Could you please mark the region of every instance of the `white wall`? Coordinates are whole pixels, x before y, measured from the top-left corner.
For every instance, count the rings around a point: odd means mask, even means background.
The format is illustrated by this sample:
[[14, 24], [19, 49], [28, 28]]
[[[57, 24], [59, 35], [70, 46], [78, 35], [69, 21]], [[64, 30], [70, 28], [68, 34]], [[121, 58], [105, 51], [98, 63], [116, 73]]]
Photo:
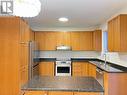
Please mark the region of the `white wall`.
[[[108, 52], [107, 57], [108, 61], [111, 62], [124, 66], [126, 66], [127, 68], [127, 52], [123, 53], [113, 52]], [[116, 16], [120, 14], [127, 14], [127, 7], [126, 7], [122, 9], [115, 14], [111, 17], [108, 19], [107, 20], [107, 21], [103, 23], [100, 27], [102, 30], [103, 31], [107, 31], [108, 30], [107, 23], [109, 20]], [[100, 59], [104, 59], [102, 54], [100, 57]], [[104, 50], [103, 48], [102, 50]], [[103, 37], [103, 36], [102, 35], [102, 37]], [[102, 44], [103, 44], [103, 43], [102, 42]]]

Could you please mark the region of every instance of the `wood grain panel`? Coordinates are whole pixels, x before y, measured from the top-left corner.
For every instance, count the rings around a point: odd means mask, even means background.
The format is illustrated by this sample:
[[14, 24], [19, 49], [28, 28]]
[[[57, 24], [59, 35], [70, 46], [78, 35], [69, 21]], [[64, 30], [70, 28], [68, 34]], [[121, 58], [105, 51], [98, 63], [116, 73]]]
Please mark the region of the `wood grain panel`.
[[24, 93], [26, 94], [24, 95], [48, 95], [46, 91], [28, 91]]
[[100, 93], [96, 92], [74, 92], [74, 95], [102, 95]]
[[20, 63], [19, 58], [19, 32], [16, 31], [19, 31], [19, 18], [17, 18], [11, 17], [13, 18], [5, 17], [0, 17], [0, 80], [1, 78], [0, 85], [1, 85], [0, 88], [0, 95], [19, 95], [20, 89], [20, 83], [19, 85], [20, 81], [19, 68]]
[[54, 62], [41, 62], [39, 65], [39, 74], [43, 76], [54, 76], [54, 70], [55, 66], [54, 68]]
[[69, 92], [57, 91], [50, 91], [49, 90], [48, 95], [73, 95], [73, 92]]
[[96, 51], [101, 51], [102, 49], [102, 31], [100, 30], [95, 30], [93, 33], [93, 49]]
[[38, 44], [38, 49], [41, 50], [45, 50], [45, 32], [40, 32], [36, 31], [35, 34], [35, 40]]

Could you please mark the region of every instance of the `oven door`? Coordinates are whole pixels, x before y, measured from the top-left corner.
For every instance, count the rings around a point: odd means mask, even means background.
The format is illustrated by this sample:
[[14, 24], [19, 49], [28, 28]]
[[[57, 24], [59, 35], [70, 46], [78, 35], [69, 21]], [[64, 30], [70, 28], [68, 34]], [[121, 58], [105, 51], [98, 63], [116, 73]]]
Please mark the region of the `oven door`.
[[56, 64], [56, 74], [54, 75], [59, 76], [71, 76], [71, 64]]

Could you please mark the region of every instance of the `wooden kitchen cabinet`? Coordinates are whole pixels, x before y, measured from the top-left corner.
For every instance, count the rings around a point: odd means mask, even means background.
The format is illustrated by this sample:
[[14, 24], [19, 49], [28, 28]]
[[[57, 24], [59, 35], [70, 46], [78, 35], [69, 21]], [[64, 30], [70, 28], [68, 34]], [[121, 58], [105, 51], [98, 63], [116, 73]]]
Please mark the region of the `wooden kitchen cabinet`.
[[20, 73], [21, 83], [20, 81], [21, 85], [21, 86], [28, 82], [28, 65], [24, 66], [24, 67], [20, 69]]
[[27, 28], [29, 28], [27, 24], [27, 23], [24, 22], [24, 20], [18, 17], [0, 17], [0, 50], [1, 55], [0, 56], [0, 80], [1, 78], [0, 85], [0, 95], [19, 95], [21, 91], [21, 85], [26, 82], [28, 75], [27, 76], [28, 68], [25, 66], [28, 66], [28, 61], [26, 53], [28, 48], [27, 47], [22, 45], [23, 44], [27, 43], [28, 39], [26, 38], [32, 39], [32, 37], [30, 38], [30, 36], [24, 34], [30, 33], [30, 29]]
[[28, 43], [29, 41], [33, 41], [34, 39], [34, 33], [30, 28], [26, 21], [24, 20], [20, 20], [20, 43], [25, 44], [23, 43]]
[[19, 95], [20, 91], [20, 73], [19, 71], [20, 63], [19, 50], [20, 52], [19, 46], [20, 48], [19, 39], [20, 39], [19, 36], [20, 36], [19, 33], [20, 26], [19, 24], [20, 18], [16, 17], [0, 17], [0, 81], [1, 79], [0, 84], [0, 95]]
[[54, 62], [40, 62], [39, 65], [39, 75], [46, 76], [54, 76], [54, 68], [55, 70]]
[[71, 32], [71, 42], [72, 50], [85, 50], [90, 51], [88, 50], [93, 50], [93, 32], [87, 31], [89, 32]]
[[104, 86], [105, 92], [104, 90], [104, 95], [127, 95], [127, 89], [126, 91], [127, 85], [127, 80], [126, 82], [127, 78], [127, 73], [110, 73], [104, 72]]
[[69, 92], [61, 91], [50, 91], [49, 90], [48, 95], [73, 95], [73, 92]]
[[47, 92], [48, 91], [26, 91], [24, 95], [48, 95]]
[[101, 51], [102, 49], [102, 31], [100, 30], [95, 30], [93, 33], [93, 50], [96, 51]]
[[70, 41], [70, 32], [56, 32], [57, 37], [55, 38], [57, 38], [56, 41], [57, 39], [56, 46], [66, 45], [64, 46], [71, 46]]
[[98, 92], [74, 92], [74, 95], [102, 95]]
[[56, 46], [64, 45], [71, 46], [72, 48], [72, 50], [93, 50], [93, 33], [92, 31], [84, 32], [52, 32], [46, 31], [48, 32], [43, 32], [39, 31], [41, 32], [36, 32], [35, 35], [35, 39], [39, 44], [39, 50], [56, 50]]
[[73, 62], [72, 65], [72, 76], [88, 76], [88, 63], [86, 62]]
[[108, 22], [108, 50], [112, 52], [115, 52], [113, 51], [118, 52], [126, 52], [127, 50], [127, 42], [126, 44], [127, 40], [127, 31], [126, 33], [127, 29], [127, 15], [121, 14], [123, 15], [120, 15], [114, 18]]
[[96, 66], [90, 63], [88, 65], [88, 75], [96, 78]]

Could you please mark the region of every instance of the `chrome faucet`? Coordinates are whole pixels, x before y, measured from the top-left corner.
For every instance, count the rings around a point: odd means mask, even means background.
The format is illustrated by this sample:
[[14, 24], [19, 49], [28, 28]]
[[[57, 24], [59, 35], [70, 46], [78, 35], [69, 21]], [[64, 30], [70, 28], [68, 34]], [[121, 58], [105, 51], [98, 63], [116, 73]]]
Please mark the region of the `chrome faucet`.
[[107, 57], [105, 52], [104, 57], [104, 65], [106, 66], [107, 61]]

